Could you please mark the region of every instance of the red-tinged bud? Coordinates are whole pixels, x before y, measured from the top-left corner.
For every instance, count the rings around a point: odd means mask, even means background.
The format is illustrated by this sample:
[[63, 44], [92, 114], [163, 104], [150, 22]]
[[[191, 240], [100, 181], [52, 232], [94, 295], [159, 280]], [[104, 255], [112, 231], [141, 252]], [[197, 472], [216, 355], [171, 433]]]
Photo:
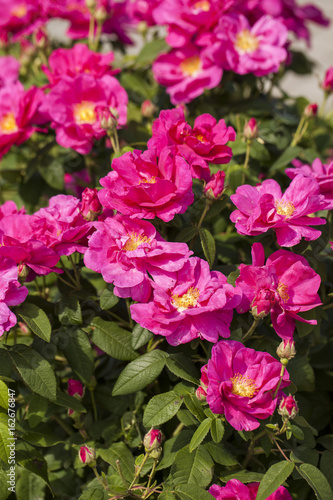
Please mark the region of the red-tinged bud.
[[149, 118], [153, 117], [153, 116], [157, 110], [157, 108], [150, 100], [146, 100], [142, 103], [141, 108], [142, 117]]
[[246, 140], [252, 140], [258, 137], [258, 126], [257, 122], [255, 118], [251, 118], [244, 126], [243, 135]]
[[21, 333], [25, 334], [29, 334], [29, 330], [26, 324], [22, 322], [18, 322], [18, 325], [21, 331]]
[[321, 85], [322, 88], [328, 93], [329, 93], [333, 92], [333, 66], [332, 66], [326, 71], [324, 79]]
[[85, 390], [83, 385], [80, 381], [72, 379], [68, 379], [68, 387], [67, 391], [69, 395], [79, 400], [79, 401], [83, 398]]
[[98, 190], [96, 189], [87, 188], [83, 191], [82, 195], [81, 212], [84, 218], [89, 221], [96, 220], [97, 216], [102, 212], [102, 206], [98, 198]]
[[206, 397], [207, 397], [206, 391], [203, 387], [199, 386], [196, 391], [196, 396], [199, 401], [206, 401]]
[[279, 414], [284, 418], [291, 419], [295, 418], [298, 412], [298, 407], [295, 398], [291, 395], [288, 396], [283, 396], [279, 404], [278, 411]]
[[204, 196], [208, 199], [213, 201], [218, 199], [222, 197], [223, 191], [224, 190], [225, 172], [223, 171], [218, 171], [217, 173], [212, 175], [210, 180], [206, 185], [204, 189]]
[[305, 108], [303, 112], [304, 116], [309, 117], [313, 117], [317, 115], [318, 111], [318, 105], [315, 103], [309, 103]]
[[94, 467], [96, 464], [96, 453], [94, 449], [85, 445], [80, 448], [79, 453], [79, 458], [82, 464], [87, 465]]
[[279, 345], [276, 352], [278, 356], [282, 359], [284, 359], [288, 360], [288, 361], [294, 357], [295, 357], [296, 353], [295, 345], [294, 341], [290, 340], [283, 340]]
[[40, 48], [44, 48], [46, 47], [48, 42], [48, 38], [46, 32], [42, 29], [38, 29], [34, 34], [34, 39], [36, 46]]
[[18, 266], [18, 278], [22, 280], [25, 280], [28, 276], [30, 271], [28, 267], [24, 263], [20, 263]]
[[100, 126], [104, 129], [110, 132], [111, 132], [117, 128], [117, 126], [119, 115], [118, 116], [114, 116], [113, 111], [112, 113], [111, 109], [106, 106], [97, 106], [96, 109], [100, 122]]
[[98, 23], [102, 23], [106, 20], [108, 16], [107, 12], [103, 7], [99, 7], [96, 11], [95, 14], [95, 18]]
[[150, 453], [153, 450], [155, 450], [159, 448], [162, 441], [162, 433], [160, 430], [152, 428], [144, 437], [143, 442], [145, 449], [145, 451]]
[[269, 313], [269, 309], [268, 311], [264, 309], [263, 309], [259, 312], [258, 313], [258, 308], [259, 307], [255, 306], [253, 307], [252, 307], [251, 311], [253, 318], [259, 320], [265, 318]]

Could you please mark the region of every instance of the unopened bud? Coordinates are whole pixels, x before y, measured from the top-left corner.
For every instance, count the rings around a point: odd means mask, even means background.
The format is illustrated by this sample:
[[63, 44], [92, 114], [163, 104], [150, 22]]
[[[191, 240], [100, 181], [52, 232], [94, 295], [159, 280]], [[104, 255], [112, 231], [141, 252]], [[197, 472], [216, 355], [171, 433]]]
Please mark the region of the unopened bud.
[[209, 200], [215, 201], [216, 200], [222, 197], [224, 189], [225, 172], [223, 171], [218, 171], [217, 173], [212, 175], [210, 180], [206, 185], [204, 189], [204, 196]]
[[107, 19], [108, 15], [106, 11], [103, 7], [99, 7], [96, 11], [95, 14], [95, 18], [98, 23], [102, 23]]
[[307, 117], [313, 117], [317, 115], [318, 109], [318, 105], [315, 103], [311, 103], [306, 106], [303, 112], [303, 115]]
[[20, 263], [18, 266], [18, 278], [22, 280], [24, 280], [28, 277], [30, 270], [24, 263]]
[[150, 454], [152, 450], [155, 450], [159, 448], [162, 441], [162, 433], [160, 430], [152, 428], [144, 437], [143, 442], [145, 449], [146, 452]]
[[326, 71], [324, 79], [321, 85], [322, 88], [328, 93], [329, 93], [333, 92], [333, 66], [332, 66]]
[[243, 132], [243, 137], [247, 140], [252, 140], [258, 137], [258, 126], [257, 122], [255, 118], [252, 118], [245, 124]]
[[82, 464], [87, 465], [94, 467], [96, 464], [96, 453], [94, 449], [85, 445], [80, 448], [79, 453], [79, 458]]
[[162, 453], [162, 447], [157, 447], [159, 448], [154, 449], [149, 452], [149, 457], [154, 459], [157, 460], [159, 459]]
[[84, 218], [89, 221], [96, 220], [97, 216], [102, 212], [102, 206], [98, 198], [98, 189], [85, 188], [82, 194], [81, 212]]
[[86, 7], [90, 10], [93, 10], [95, 8], [96, 4], [95, 0], [85, 0]]
[[294, 357], [295, 357], [296, 353], [295, 345], [294, 341], [290, 340], [283, 340], [279, 345], [276, 351], [277, 354], [281, 360], [284, 359], [288, 360], [288, 361]]
[[298, 407], [295, 398], [291, 395], [287, 396], [283, 396], [279, 404], [278, 411], [278, 412], [282, 417], [287, 419], [291, 419], [295, 418], [298, 412]]
[[205, 389], [203, 387], [199, 386], [196, 391], [196, 396], [199, 401], [206, 401], [207, 394]]
[[69, 379], [68, 382], [68, 387], [67, 391], [69, 395], [79, 400], [79, 401], [83, 398], [85, 390], [83, 385], [80, 381], [73, 379]]
[[147, 118], [151, 118], [157, 110], [156, 106], [149, 100], [146, 100], [142, 103], [141, 108], [141, 112], [143, 117]]
[[270, 311], [269, 310], [267, 311], [264, 309], [259, 312], [257, 306], [253, 306], [251, 310], [251, 313], [254, 319], [259, 320], [264, 318], [268, 315]]

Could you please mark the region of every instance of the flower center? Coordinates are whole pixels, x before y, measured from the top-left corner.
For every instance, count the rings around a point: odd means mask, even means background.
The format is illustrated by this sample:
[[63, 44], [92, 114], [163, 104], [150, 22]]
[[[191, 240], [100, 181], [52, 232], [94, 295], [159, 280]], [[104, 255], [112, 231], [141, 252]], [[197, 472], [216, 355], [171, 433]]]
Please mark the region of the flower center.
[[150, 179], [144, 178], [141, 179], [139, 184], [143, 183], [150, 184], [155, 184], [156, 182], [156, 176], [152, 176]]
[[13, 17], [19, 18], [23, 18], [27, 13], [27, 9], [25, 5], [21, 4], [13, 8], [12, 12], [11, 13]]
[[14, 133], [18, 131], [18, 127], [13, 113], [9, 113], [5, 115], [0, 119], [0, 131], [4, 134], [10, 134]]
[[255, 383], [255, 381], [251, 379], [244, 375], [238, 374], [235, 375], [235, 376], [230, 379], [233, 385], [232, 390], [232, 394], [233, 394], [244, 397], [252, 398], [257, 390]]
[[193, 307], [197, 305], [200, 293], [199, 289], [197, 288], [190, 287], [187, 291], [186, 293], [181, 296], [177, 295], [171, 295], [171, 304], [179, 311], [177, 312], [181, 312], [189, 308], [189, 307]]
[[201, 68], [201, 62], [199, 56], [195, 55], [197, 56], [192, 56], [185, 59], [180, 63], [180, 66], [181, 70], [185, 76], [194, 76], [200, 72]]
[[208, 12], [210, 9], [210, 2], [207, 0], [203, 0], [195, 2], [193, 6], [194, 10], [199, 10], [204, 12]]
[[276, 210], [277, 214], [287, 216], [285, 217], [289, 217], [294, 213], [295, 209], [294, 205], [289, 201], [286, 201], [278, 200], [275, 202]]
[[137, 249], [141, 244], [146, 243], [150, 244], [150, 239], [148, 239], [145, 235], [141, 235], [134, 232], [133, 231], [130, 235], [129, 233], [129, 238], [126, 242], [122, 249], [122, 250], [129, 251], [133, 251]]
[[74, 120], [78, 125], [85, 124], [92, 124], [96, 122], [95, 104], [90, 102], [85, 102], [84, 100], [84, 102], [77, 104], [74, 105]]
[[279, 283], [277, 289], [277, 291], [282, 300], [285, 301], [285, 302], [289, 300], [288, 288], [287, 285], [283, 284], [284, 283]]
[[198, 141], [203, 142], [207, 142], [205, 137], [201, 134], [196, 134], [196, 139], [197, 137]]
[[259, 41], [257, 37], [250, 32], [249, 30], [245, 29], [238, 33], [236, 38], [235, 45], [236, 50], [237, 50], [240, 54], [251, 53], [258, 49], [259, 45]]

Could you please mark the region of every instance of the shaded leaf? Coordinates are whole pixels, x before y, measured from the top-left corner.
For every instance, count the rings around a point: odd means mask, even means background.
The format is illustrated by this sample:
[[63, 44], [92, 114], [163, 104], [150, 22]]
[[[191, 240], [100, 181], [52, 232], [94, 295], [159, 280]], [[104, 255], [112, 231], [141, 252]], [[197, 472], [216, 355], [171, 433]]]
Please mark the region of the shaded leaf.
[[132, 334], [129, 332], [119, 327], [116, 322], [105, 321], [97, 316], [91, 323], [91, 325], [94, 329], [92, 336], [92, 342], [98, 347], [108, 354], [116, 359], [123, 360], [133, 360], [139, 356], [132, 348]]
[[180, 407], [182, 403], [182, 399], [175, 391], [171, 391], [153, 397], [148, 403], [143, 416], [143, 424], [146, 428], [160, 425], [165, 422], [169, 420], [176, 414]]
[[26, 302], [22, 304], [16, 310], [17, 313], [21, 318], [37, 336], [43, 339], [44, 341], [49, 342], [51, 335], [51, 325], [49, 320], [47, 316], [44, 311], [34, 304]]
[[284, 460], [283, 461], [273, 464], [267, 471], [261, 481], [259, 487], [257, 495], [256, 500], [266, 500], [269, 495], [270, 495], [278, 489], [280, 485], [282, 485], [292, 472], [295, 466], [296, 465], [292, 462]]

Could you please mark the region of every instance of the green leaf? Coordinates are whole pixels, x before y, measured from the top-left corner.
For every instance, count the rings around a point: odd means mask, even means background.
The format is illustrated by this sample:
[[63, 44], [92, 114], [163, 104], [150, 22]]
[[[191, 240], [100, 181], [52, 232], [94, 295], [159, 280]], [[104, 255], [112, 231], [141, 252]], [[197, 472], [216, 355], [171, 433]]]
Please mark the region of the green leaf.
[[16, 487], [16, 496], [17, 500], [42, 500], [45, 498], [45, 494], [44, 490], [46, 485], [44, 480], [38, 476], [26, 469], [21, 469], [18, 481]]
[[189, 241], [197, 234], [198, 230], [196, 227], [184, 227], [186, 228], [182, 229], [176, 237], [175, 241], [178, 242], [187, 242]]
[[199, 235], [203, 251], [207, 261], [209, 264], [210, 268], [211, 268], [214, 262], [216, 251], [216, 247], [214, 238], [210, 232], [210, 231], [205, 228], [200, 227], [199, 231]]
[[48, 404], [48, 400], [38, 395], [34, 395], [29, 402], [28, 410], [27, 415], [30, 428], [36, 427], [43, 419], [47, 410]]
[[70, 366], [75, 374], [80, 378], [83, 383], [88, 384], [90, 383], [94, 369], [94, 359], [93, 350], [86, 333], [78, 328], [68, 329], [67, 343], [65, 347], [61, 348]]
[[163, 351], [155, 350], [145, 354], [128, 364], [120, 375], [114, 387], [112, 394], [115, 396], [133, 393], [144, 388], [149, 384], [156, 380], [157, 376], [160, 374], [164, 367], [168, 354]]
[[202, 442], [208, 433], [212, 423], [212, 421], [210, 418], [206, 418], [206, 419], [202, 421], [197, 429], [194, 434], [189, 445], [189, 451], [191, 452], [199, 446]]
[[156, 470], [164, 469], [171, 466], [178, 451], [179, 451], [189, 444], [190, 441], [193, 434], [194, 433], [188, 430], [184, 430], [176, 436], [171, 438], [164, 443], [163, 450], [163, 457]]
[[80, 303], [77, 297], [72, 295], [68, 295], [60, 300], [60, 301], [57, 305], [57, 313], [59, 317], [60, 323], [63, 325], [82, 325], [82, 316]]
[[265, 500], [270, 495], [278, 489], [290, 475], [295, 467], [295, 463], [284, 460], [280, 462], [273, 464], [267, 471], [261, 481], [259, 487], [257, 495], [256, 500]]
[[8, 388], [6, 384], [2, 381], [0, 379], [0, 407], [4, 408], [6, 411], [8, 408]]
[[176, 487], [176, 493], [178, 497], [182, 500], [212, 500], [212, 495], [205, 490], [196, 486], [183, 484]]
[[10, 357], [7, 349], [3, 348], [2, 344], [0, 344], [0, 377], [10, 377], [11, 375], [12, 369], [12, 365]]
[[123, 360], [133, 360], [139, 356], [132, 348], [132, 333], [122, 329], [115, 322], [105, 321], [97, 316], [91, 323], [91, 325], [94, 329], [92, 336], [92, 342], [98, 347], [108, 354], [116, 359]]
[[188, 394], [184, 396], [184, 402], [189, 411], [201, 422], [207, 417], [206, 416], [204, 412], [200, 403], [195, 395]]
[[180, 421], [182, 423], [187, 427], [191, 427], [192, 426], [197, 427], [197, 420], [192, 414], [189, 410], [182, 409], [178, 411], [177, 416], [177, 417]]
[[177, 500], [177, 498], [173, 493], [166, 491], [164, 492], [163, 492], [158, 496], [158, 500]]
[[224, 433], [224, 427], [223, 423], [220, 418], [215, 418], [212, 422], [210, 432], [211, 430], [211, 435], [214, 442], [219, 444], [223, 437]]
[[307, 482], [313, 490], [318, 500], [333, 500], [333, 493], [328, 481], [322, 472], [311, 464], [303, 464], [296, 468], [301, 475]]
[[204, 488], [211, 482], [213, 471], [213, 462], [209, 454], [205, 448], [199, 445], [191, 454], [188, 447], [186, 447], [177, 454], [171, 469], [171, 475], [175, 485], [186, 484], [190, 484], [200, 486]]
[[49, 320], [45, 312], [34, 304], [26, 302], [16, 309], [17, 313], [21, 318], [37, 336], [43, 339], [44, 341], [49, 342], [51, 335], [51, 325]]
[[221, 481], [225, 483], [226, 483], [231, 479], [236, 479], [244, 483], [260, 482], [263, 478], [263, 474], [261, 473], [253, 472], [245, 470], [244, 470], [237, 472], [233, 471], [229, 471], [219, 476]]
[[135, 462], [134, 458], [132, 454], [127, 447], [123, 442], [114, 443], [110, 448], [106, 449], [98, 448], [98, 456], [99, 456], [113, 467], [113, 469], [117, 471], [117, 467], [116, 463], [119, 459], [119, 464], [121, 468], [123, 475], [127, 481], [131, 482], [134, 476], [135, 467], [134, 469]]
[[57, 159], [50, 160], [49, 156], [47, 161], [43, 162], [43, 165], [38, 165], [38, 170], [40, 174], [47, 184], [57, 190], [62, 190], [64, 186], [64, 170], [61, 162]]
[[103, 310], [107, 310], [112, 308], [113, 307], [119, 302], [119, 298], [113, 293], [113, 286], [111, 290], [111, 285], [108, 285], [102, 292], [100, 296], [100, 306]]
[[0, 420], [0, 458], [8, 467], [8, 462], [10, 454], [10, 449], [8, 445], [9, 444], [15, 444], [15, 442], [13, 438], [9, 432], [7, 421], [5, 422], [4, 422]]
[[149, 340], [153, 338], [153, 334], [148, 330], [142, 327], [138, 324], [136, 324], [133, 330], [131, 344], [132, 342], [132, 348], [136, 350], [145, 345], [149, 342]]
[[166, 359], [166, 364], [169, 370], [175, 375], [190, 382], [198, 383], [199, 375], [194, 365], [190, 359], [186, 356], [182, 354], [170, 354], [170, 357]]
[[291, 379], [296, 386], [298, 391], [306, 391], [310, 392], [314, 391], [315, 387], [315, 377], [313, 369], [307, 360], [304, 357], [298, 356], [288, 363], [288, 371]]
[[327, 479], [329, 483], [331, 488], [333, 489], [333, 453], [330, 452], [326, 450], [322, 453], [320, 464], [320, 469], [321, 471]]
[[165, 42], [164, 38], [159, 40], [154, 40], [146, 44], [142, 49], [138, 55], [136, 60], [136, 64], [141, 66], [146, 65], [150, 65], [157, 57], [161, 53], [167, 53], [170, 49], [169, 45]]
[[7, 499], [11, 493], [10, 489], [9, 491], [8, 488], [9, 484], [7, 484], [8, 477], [6, 472], [2, 470], [0, 470], [0, 496], [1, 500], [7, 500]]
[[270, 169], [270, 174], [276, 173], [276, 172], [281, 170], [297, 157], [302, 150], [303, 149], [298, 146], [293, 147], [289, 146], [282, 154], [273, 164]]
[[59, 406], [71, 409], [77, 412], [82, 413], [86, 412], [86, 410], [80, 401], [66, 393], [65, 393], [58, 389], [57, 391], [56, 400], [53, 402]]
[[126, 89], [131, 92], [137, 94], [145, 99], [151, 100], [154, 96], [155, 92], [153, 87], [145, 80], [143, 73], [134, 73], [122, 72], [120, 76], [121, 85]]
[[304, 440], [304, 433], [299, 427], [295, 425], [291, 425], [290, 428], [293, 435], [299, 440]]
[[270, 156], [268, 151], [266, 147], [262, 144], [256, 141], [253, 141], [251, 146], [250, 153], [250, 157], [261, 162], [268, 161], [270, 160]]
[[175, 391], [171, 391], [153, 397], [149, 402], [144, 412], [143, 419], [143, 425], [147, 428], [160, 425], [166, 422], [172, 418], [176, 414], [180, 407], [182, 403], [182, 399]]
[[30, 347], [21, 344], [12, 347], [9, 352], [9, 354], [24, 383], [34, 392], [48, 399], [55, 400], [56, 398], [56, 378], [52, 366], [36, 351]]
[[91, 487], [84, 491], [84, 492], [79, 498], [79, 500], [105, 500], [110, 497], [108, 496], [106, 491], [100, 488], [92, 487]]
[[33, 445], [44, 447], [54, 446], [60, 443], [63, 443], [64, 441], [56, 436], [52, 428], [45, 423], [41, 423], [32, 430], [24, 433], [23, 439], [29, 443]]
[[238, 462], [225, 447], [223, 444], [219, 444], [212, 442], [208, 442], [203, 445], [208, 451], [214, 461], [215, 462], [220, 464], [224, 466], [233, 466], [238, 464]]

